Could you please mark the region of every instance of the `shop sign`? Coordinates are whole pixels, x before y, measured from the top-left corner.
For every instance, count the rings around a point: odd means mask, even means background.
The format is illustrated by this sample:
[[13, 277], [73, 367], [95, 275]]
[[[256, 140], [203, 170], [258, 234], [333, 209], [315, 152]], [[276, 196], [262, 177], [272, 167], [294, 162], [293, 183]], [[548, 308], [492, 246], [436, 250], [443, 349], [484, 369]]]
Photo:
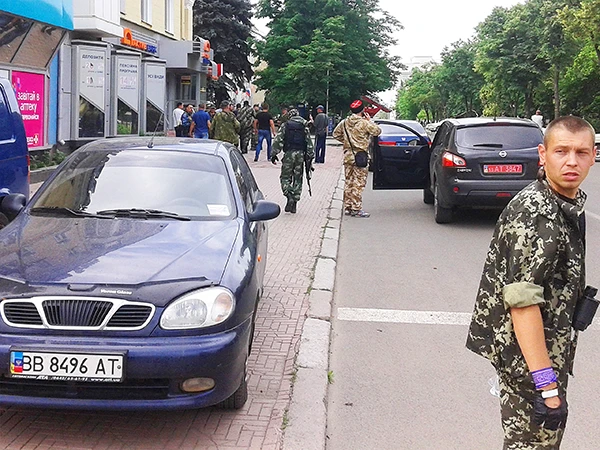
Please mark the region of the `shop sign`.
[[164, 111], [165, 103], [165, 74], [166, 70], [164, 65], [152, 64], [146, 64], [146, 85], [147, 99], [155, 105], [160, 111]]
[[80, 71], [80, 94], [101, 111], [105, 111], [105, 64], [106, 54], [104, 50], [81, 48], [79, 65]]
[[156, 45], [139, 40], [134, 38], [131, 29], [125, 28], [123, 32], [123, 37], [121, 40], [121, 44], [130, 47], [138, 49], [155, 55], [158, 53], [158, 49]]
[[19, 107], [23, 120], [25, 128], [28, 146], [31, 148], [43, 146], [45, 144], [44, 137], [44, 116], [45, 94], [45, 75], [25, 72], [12, 71], [12, 83], [15, 90]]
[[118, 90], [117, 94], [119, 99], [126, 103], [131, 109], [137, 112], [139, 109], [139, 78], [140, 64], [139, 59], [122, 56], [118, 56]]

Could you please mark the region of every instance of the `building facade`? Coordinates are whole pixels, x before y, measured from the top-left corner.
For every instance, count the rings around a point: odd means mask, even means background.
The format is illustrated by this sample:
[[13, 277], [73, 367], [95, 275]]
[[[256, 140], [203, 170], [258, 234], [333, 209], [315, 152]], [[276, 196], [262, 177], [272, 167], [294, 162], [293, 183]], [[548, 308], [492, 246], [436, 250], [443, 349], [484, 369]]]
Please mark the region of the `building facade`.
[[73, 11], [72, 0], [0, 0], [0, 77], [10, 79], [16, 92], [26, 131], [29, 150], [38, 150], [48, 148], [57, 142], [59, 71], [57, 52], [61, 44], [73, 27]]
[[63, 44], [59, 54], [60, 78], [60, 91], [59, 139], [70, 142], [72, 146], [78, 146], [87, 141], [108, 136], [144, 135], [168, 132], [174, 125], [170, 123], [172, 110], [178, 101], [196, 104], [204, 100], [202, 94], [212, 63], [212, 54], [209, 42], [193, 36], [193, 0], [76, 0], [73, 4], [73, 30]]

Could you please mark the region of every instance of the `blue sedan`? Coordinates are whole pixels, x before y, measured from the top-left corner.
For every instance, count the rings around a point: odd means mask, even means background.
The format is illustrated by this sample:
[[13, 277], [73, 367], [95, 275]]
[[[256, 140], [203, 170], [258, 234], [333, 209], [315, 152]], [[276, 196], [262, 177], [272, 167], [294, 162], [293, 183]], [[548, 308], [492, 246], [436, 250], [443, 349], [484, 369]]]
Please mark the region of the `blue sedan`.
[[247, 400], [247, 362], [252, 343], [257, 306], [262, 292], [267, 252], [267, 221], [280, 215], [279, 205], [265, 201], [243, 156], [231, 145], [216, 141], [173, 138], [125, 138], [93, 141], [70, 155], [28, 203], [20, 193], [1, 198], [0, 209], [11, 221], [0, 233], [0, 362], [0, 404], [7, 405], [93, 409], [170, 409], [204, 407], [217, 404], [226, 408], [241, 408]]

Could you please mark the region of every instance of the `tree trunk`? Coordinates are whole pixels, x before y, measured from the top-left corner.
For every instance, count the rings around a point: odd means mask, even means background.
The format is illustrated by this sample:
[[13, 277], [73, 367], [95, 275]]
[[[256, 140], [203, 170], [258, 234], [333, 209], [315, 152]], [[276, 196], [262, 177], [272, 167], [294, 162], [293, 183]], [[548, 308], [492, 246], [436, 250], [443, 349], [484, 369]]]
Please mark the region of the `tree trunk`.
[[553, 88], [554, 90], [554, 119], [558, 118], [560, 115], [560, 94], [559, 90], [560, 68], [557, 62], [554, 66]]

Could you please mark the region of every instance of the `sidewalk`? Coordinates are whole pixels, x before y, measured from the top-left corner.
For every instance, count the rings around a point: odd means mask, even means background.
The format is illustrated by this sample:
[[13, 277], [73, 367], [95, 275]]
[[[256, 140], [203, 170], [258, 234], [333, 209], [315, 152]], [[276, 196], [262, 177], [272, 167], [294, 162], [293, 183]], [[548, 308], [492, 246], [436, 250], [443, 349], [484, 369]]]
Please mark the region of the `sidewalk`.
[[269, 225], [269, 250], [265, 280], [265, 291], [258, 310], [255, 340], [249, 363], [249, 398], [244, 408], [234, 412], [211, 408], [196, 411], [136, 412], [45, 411], [11, 408], [0, 411], [0, 449], [185, 449], [220, 450], [251, 449], [274, 450], [306, 450], [324, 448], [325, 432], [325, 403], [329, 342], [329, 318], [342, 207], [341, 173], [342, 163], [341, 148], [328, 139], [326, 163], [316, 165], [312, 183], [313, 196], [309, 197], [305, 187], [296, 215], [282, 212], [285, 201], [279, 186], [280, 163], [276, 167], [266, 160], [266, 152], [261, 153], [261, 161], [253, 163], [254, 152], [245, 155], [266, 198], [281, 204], [282, 214]]

